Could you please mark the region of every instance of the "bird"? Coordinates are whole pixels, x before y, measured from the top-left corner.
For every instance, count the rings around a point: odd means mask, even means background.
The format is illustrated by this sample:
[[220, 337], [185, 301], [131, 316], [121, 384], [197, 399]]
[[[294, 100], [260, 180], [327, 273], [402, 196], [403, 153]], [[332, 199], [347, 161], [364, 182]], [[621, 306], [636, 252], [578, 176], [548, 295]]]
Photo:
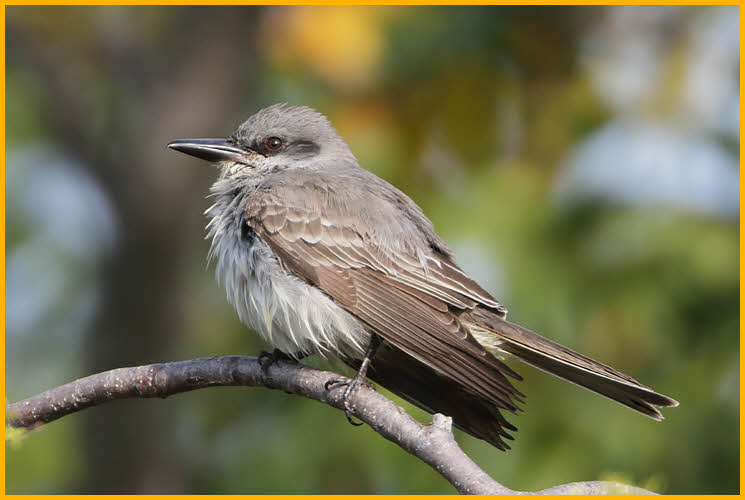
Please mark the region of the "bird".
[[166, 147], [216, 164], [220, 173], [209, 191], [215, 202], [206, 210], [206, 236], [211, 242], [208, 259], [215, 262], [215, 272], [239, 318], [275, 349], [264, 361], [272, 362], [281, 358], [296, 360], [315, 354], [339, 359], [358, 373], [352, 378], [338, 377], [325, 386], [328, 391], [344, 388], [343, 399], [346, 416], [353, 423], [350, 397], [367, 378], [427, 412], [449, 415], [456, 427], [505, 451], [517, 428], [502, 414], [521, 412], [526, 398], [513, 384], [523, 378], [506, 363], [516, 359], [613, 400], [655, 420], [664, 419], [657, 407], [676, 407], [678, 402], [645, 386], [629, 376], [507, 320], [507, 309], [456, 264], [456, 257], [418, 205], [406, 194], [361, 166], [352, 151], [325, 116], [311, 108], [280, 103], [255, 112], [227, 139], [176, 139]]

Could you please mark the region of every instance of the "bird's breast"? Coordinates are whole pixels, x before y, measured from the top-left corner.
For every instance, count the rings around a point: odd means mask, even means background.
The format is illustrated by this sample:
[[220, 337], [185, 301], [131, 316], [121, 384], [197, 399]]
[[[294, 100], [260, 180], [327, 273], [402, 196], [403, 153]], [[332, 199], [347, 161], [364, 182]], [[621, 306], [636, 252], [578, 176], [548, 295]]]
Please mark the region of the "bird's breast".
[[211, 240], [210, 259], [216, 262], [216, 278], [225, 288], [228, 300], [234, 307], [241, 321], [261, 335], [268, 343], [286, 353], [329, 354], [341, 352], [354, 357], [364, 354], [369, 338], [369, 334], [363, 324], [321, 291], [288, 271], [264, 240], [254, 232], [243, 216], [243, 211], [234, 200], [219, 200], [205, 213], [210, 219], [207, 228], [208, 236]]

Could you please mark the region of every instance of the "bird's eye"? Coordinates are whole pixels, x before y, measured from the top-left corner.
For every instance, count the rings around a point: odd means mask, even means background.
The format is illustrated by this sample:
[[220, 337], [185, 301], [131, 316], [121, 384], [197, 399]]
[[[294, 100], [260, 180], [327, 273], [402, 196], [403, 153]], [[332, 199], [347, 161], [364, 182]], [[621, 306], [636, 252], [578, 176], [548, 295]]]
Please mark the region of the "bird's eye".
[[269, 151], [276, 151], [280, 149], [282, 147], [283, 143], [281, 139], [276, 137], [270, 137], [265, 140], [265, 145]]

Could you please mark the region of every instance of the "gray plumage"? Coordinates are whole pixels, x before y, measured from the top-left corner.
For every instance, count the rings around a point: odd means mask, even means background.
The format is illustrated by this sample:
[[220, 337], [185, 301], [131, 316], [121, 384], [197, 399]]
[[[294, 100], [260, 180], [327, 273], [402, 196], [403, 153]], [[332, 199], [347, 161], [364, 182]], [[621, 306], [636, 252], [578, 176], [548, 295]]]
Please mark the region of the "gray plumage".
[[221, 175], [211, 190], [216, 202], [207, 210], [211, 258], [216, 260], [217, 276], [242, 321], [259, 333], [268, 343], [290, 355], [320, 354], [337, 356], [351, 366], [359, 367], [373, 333], [384, 340], [371, 362], [368, 377], [428, 411], [449, 414], [460, 428], [505, 450], [504, 438], [512, 439], [505, 429], [516, 430], [498, 410], [517, 411], [522, 396], [507, 378], [520, 379], [501, 359], [514, 357], [601, 394], [656, 419], [663, 418], [655, 406], [676, 406], [676, 401], [656, 393], [624, 374], [506, 321], [506, 309], [457, 266], [453, 254], [421, 210], [406, 194], [359, 166], [356, 158], [325, 117], [309, 108], [274, 105], [253, 115], [228, 140], [183, 140], [168, 144], [171, 148], [218, 163]]

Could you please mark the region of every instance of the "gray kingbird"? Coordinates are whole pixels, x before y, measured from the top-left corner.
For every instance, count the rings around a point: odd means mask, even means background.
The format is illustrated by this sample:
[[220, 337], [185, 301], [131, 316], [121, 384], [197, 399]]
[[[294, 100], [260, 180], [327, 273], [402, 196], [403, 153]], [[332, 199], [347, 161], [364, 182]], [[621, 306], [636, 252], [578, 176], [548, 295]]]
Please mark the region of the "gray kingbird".
[[677, 402], [646, 387], [630, 377], [506, 320], [507, 309], [457, 266], [453, 252], [434, 230], [433, 224], [407, 195], [360, 166], [352, 151], [324, 116], [310, 108], [279, 104], [263, 109], [249, 118], [228, 139], [192, 139], [172, 141], [167, 147], [217, 164], [220, 176], [210, 190], [216, 201], [207, 211], [210, 258], [216, 260], [216, 272], [241, 320], [275, 348], [275, 357], [284, 354], [296, 359], [312, 354], [335, 356], [358, 371], [354, 379], [339, 379], [329, 390], [345, 385], [344, 405], [350, 418], [349, 395], [367, 377], [428, 412], [450, 415], [455, 426], [504, 450], [514, 428], [499, 411], [516, 412], [523, 396], [507, 378], [522, 379], [502, 361], [513, 357], [602, 395], [659, 421], [663, 418], [657, 407], [677, 406]]

